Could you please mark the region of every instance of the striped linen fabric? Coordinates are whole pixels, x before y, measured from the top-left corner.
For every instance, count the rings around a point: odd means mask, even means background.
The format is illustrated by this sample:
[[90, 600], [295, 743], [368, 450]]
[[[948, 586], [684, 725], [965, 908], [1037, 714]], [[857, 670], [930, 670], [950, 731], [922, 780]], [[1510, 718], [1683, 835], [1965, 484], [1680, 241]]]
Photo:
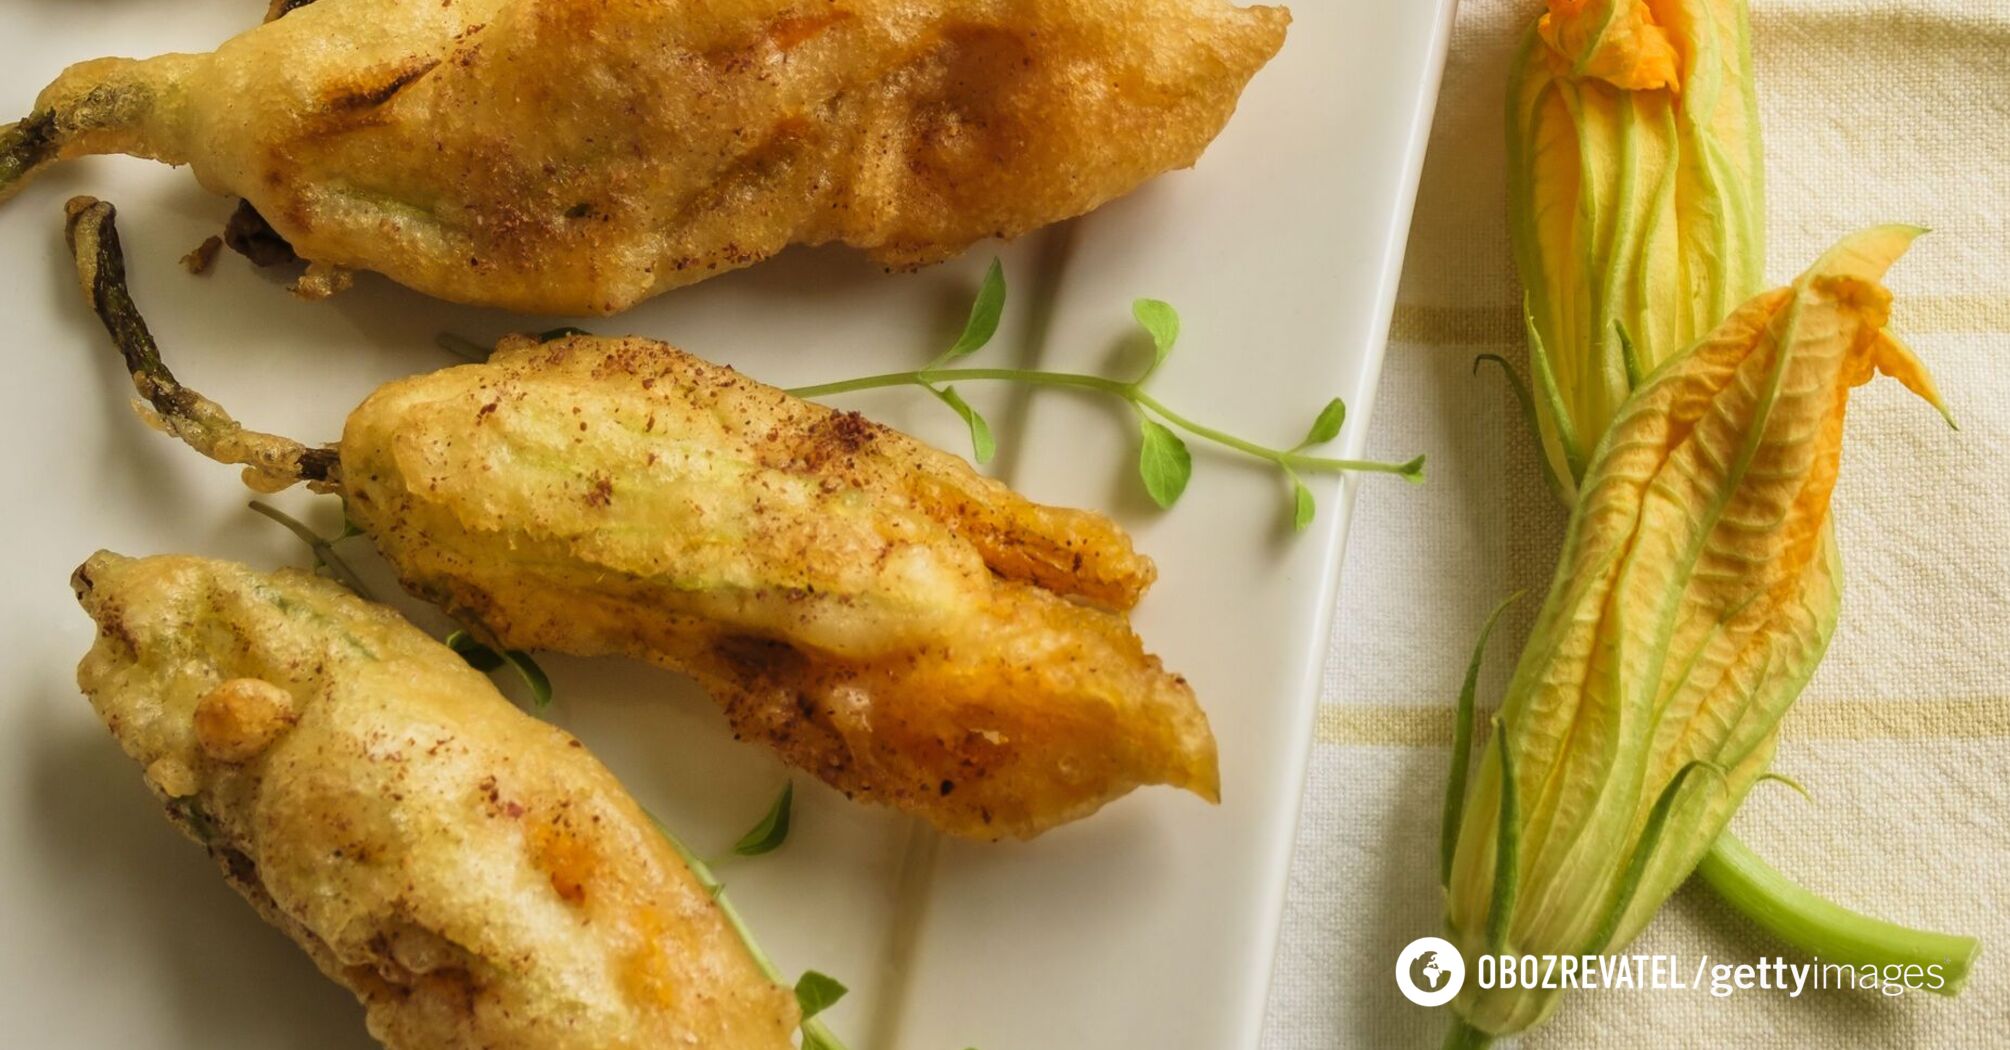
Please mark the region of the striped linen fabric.
[[[1847, 576], [1843, 617], [1827, 660], [1784, 723], [1775, 769], [1804, 783], [1812, 801], [1774, 783], [1756, 788], [1733, 827], [1776, 865], [1830, 898], [1891, 919], [1981, 936], [1985, 950], [1960, 998], [1851, 992], [1594, 991], [1569, 994], [1551, 1021], [1520, 1040], [1521, 1047], [2000, 1047], [2010, 1015], [2010, 61], [2010, 4], [2000, 0], [1753, 0], [1753, 34], [1768, 166], [1769, 275], [1783, 282], [1849, 229], [1900, 220], [1933, 228], [1893, 270], [1894, 327], [1933, 369], [1963, 430], [1950, 433], [1931, 409], [1886, 380], [1859, 389], [1852, 402], [1835, 510]], [[1502, 99], [1510, 47], [1541, 6], [1533, 0], [1464, 0], [1457, 22], [1412, 232], [1369, 451], [1389, 457], [1428, 452], [1433, 476], [1423, 488], [1367, 483], [1360, 488], [1263, 1043], [1265, 1050], [1436, 1047], [1448, 1017], [1402, 1000], [1392, 976], [1399, 948], [1442, 927], [1436, 849], [1453, 702], [1472, 642], [1489, 607], [1509, 591], [1547, 587], [1566, 519], [1539, 479], [1537, 452], [1497, 374], [1471, 371], [1475, 354], [1492, 350], [1525, 362], [1505, 226]], [[1738, 964], [1793, 953], [1692, 883], [1674, 897], [1632, 950]], [[1481, 703], [1494, 703], [1538, 601], [1530, 597], [1504, 623], [1488, 660]]]

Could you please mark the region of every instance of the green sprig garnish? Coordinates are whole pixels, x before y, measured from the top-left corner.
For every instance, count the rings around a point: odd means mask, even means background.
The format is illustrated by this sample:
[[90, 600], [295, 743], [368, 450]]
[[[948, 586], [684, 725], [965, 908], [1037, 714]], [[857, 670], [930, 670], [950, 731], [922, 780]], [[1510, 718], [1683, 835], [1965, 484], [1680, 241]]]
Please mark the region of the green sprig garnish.
[[291, 532], [308, 547], [314, 559], [317, 572], [328, 576], [365, 600], [374, 601], [374, 597], [361, 579], [334, 548], [334, 544], [361, 533], [345, 516], [343, 532], [332, 539], [322, 536], [297, 519], [262, 501], [254, 500], [249, 502], [249, 509], [281, 525]]
[[981, 282], [964, 328], [958, 339], [931, 363], [929, 368], [936, 368], [973, 353], [987, 345], [994, 336], [1001, 321], [1006, 298], [1006, 286], [1000, 260], [994, 258]]
[[762, 819], [734, 845], [734, 853], [743, 856], [757, 856], [772, 852], [785, 842], [791, 829], [793, 781], [786, 784]]
[[796, 984], [794, 989], [802, 1017], [806, 1019], [813, 1018], [838, 1002], [848, 992], [848, 988], [837, 980], [812, 969], [805, 972]]
[[1141, 438], [1139, 460], [1139, 472], [1148, 493], [1162, 509], [1171, 508], [1183, 493], [1190, 479], [1192, 467], [1191, 455], [1184, 442], [1170, 429], [1148, 417], [1140, 417]]
[[[723, 916], [763, 975], [776, 985], [785, 985], [780, 970], [760, 947], [743, 917], [727, 895], [725, 886], [708, 865], [651, 812], [649, 817], [687, 866], [701, 886], [719, 907]], [[803, 1009], [800, 1027], [803, 1050], [847, 1050], [846, 1046], [817, 1015], [840, 999], [847, 989], [839, 982], [815, 971], [807, 971], [794, 987], [799, 1004]], [[809, 997], [818, 1003], [814, 1012], [807, 1007], [806, 990]]]
[[506, 664], [512, 668], [524, 682], [529, 691], [535, 708], [541, 711], [549, 707], [553, 697], [553, 689], [548, 676], [529, 654], [520, 650], [496, 650], [477, 640], [465, 630], [457, 629], [448, 635], [444, 643], [459, 655], [473, 668], [488, 674]]
[[478, 641], [463, 629], [456, 629], [447, 636], [444, 643], [474, 669], [489, 674], [503, 666], [504, 660], [500, 653]]
[[1321, 457], [1306, 451], [1336, 438], [1345, 420], [1345, 404], [1336, 397], [1321, 410], [1301, 443], [1288, 449], [1267, 447], [1197, 422], [1174, 411], [1145, 391], [1144, 386], [1171, 354], [1180, 333], [1180, 317], [1171, 305], [1155, 299], [1137, 299], [1131, 307], [1134, 319], [1153, 341], [1154, 358], [1140, 374], [1128, 381], [1093, 375], [1032, 369], [948, 367], [987, 345], [998, 327], [1007, 293], [1001, 264], [994, 260], [982, 281], [965, 328], [952, 345], [923, 368], [790, 389], [786, 392], [802, 398], [817, 398], [870, 389], [911, 385], [922, 387], [956, 411], [970, 429], [977, 463], [988, 463], [996, 452], [995, 434], [982, 416], [955, 392], [954, 382], [996, 381], [1085, 390], [1113, 396], [1127, 403], [1139, 419], [1140, 443], [1137, 471], [1147, 493], [1162, 509], [1173, 506], [1186, 489], [1192, 470], [1192, 457], [1178, 431], [1277, 466], [1290, 485], [1290, 511], [1295, 528], [1304, 529], [1316, 514], [1315, 500], [1300, 474], [1352, 471], [1395, 474], [1415, 483], [1423, 479], [1424, 456], [1397, 463]]

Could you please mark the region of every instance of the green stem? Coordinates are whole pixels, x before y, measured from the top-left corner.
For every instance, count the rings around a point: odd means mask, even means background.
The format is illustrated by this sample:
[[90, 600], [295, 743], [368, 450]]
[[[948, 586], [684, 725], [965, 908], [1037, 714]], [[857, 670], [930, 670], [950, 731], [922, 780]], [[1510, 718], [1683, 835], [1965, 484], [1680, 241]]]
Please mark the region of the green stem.
[[[253, 511], [285, 527], [309, 547], [317, 564], [355, 594], [368, 601], [375, 601], [374, 597], [358, 575], [334, 549], [333, 542], [323, 537], [295, 518], [262, 501], [254, 500], [248, 504]], [[345, 529], [344, 538], [354, 534]]]
[[1168, 424], [1194, 436], [1291, 470], [1372, 472], [1396, 474], [1414, 482], [1422, 480], [1422, 456], [1403, 463], [1394, 463], [1315, 456], [1296, 450], [1276, 449], [1254, 443], [1185, 417], [1143, 391], [1136, 382], [1125, 382], [1094, 375], [1011, 368], [930, 369], [890, 373], [790, 389], [785, 392], [800, 398], [814, 398], [870, 389], [909, 385], [929, 387], [947, 383], [977, 381], [1007, 381], [1030, 385], [1081, 389], [1113, 396], [1155, 415]]
[[1353, 471], [1397, 474], [1411, 480], [1421, 480], [1422, 457], [1403, 463], [1395, 463], [1313, 456], [1294, 450], [1273, 449], [1250, 442], [1183, 417], [1142, 391], [1133, 391], [1133, 401], [1161, 417], [1166, 422], [1193, 435], [1277, 464], [1288, 469], [1303, 469], [1327, 471]]
[[[728, 924], [738, 937], [759, 969], [768, 980], [784, 989], [792, 986], [757, 943], [747, 923], [727, 895], [724, 884], [718, 879], [709, 866], [661, 821], [650, 814], [651, 819], [719, 907]], [[846, 1046], [818, 1016], [802, 1021], [801, 1026], [806, 1046], [820, 1046], [829, 1050], [847, 1050]]]
[[867, 376], [843, 381], [789, 389], [785, 393], [805, 399], [863, 390], [908, 385], [928, 386], [943, 382], [990, 380], [1010, 381], [1038, 385], [1087, 389], [1133, 401], [1135, 392], [1131, 384], [1093, 375], [1010, 368], [974, 368], [936, 369], [932, 368]]
[[1483, 1050], [1491, 1044], [1495, 1037], [1478, 1029], [1461, 1017], [1454, 1015], [1452, 1028], [1448, 1031], [1443, 1050]]
[[1958, 994], [1981, 947], [1973, 937], [1912, 929], [1857, 913], [1815, 895], [1775, 869], [1729, 832], [1724, 832], [1695, 871], [1727, 903], [1777, 937], [1823, 961], [1849, 966], [1938, 965], [1945, 983], [1929, 990], [1946, 995]]

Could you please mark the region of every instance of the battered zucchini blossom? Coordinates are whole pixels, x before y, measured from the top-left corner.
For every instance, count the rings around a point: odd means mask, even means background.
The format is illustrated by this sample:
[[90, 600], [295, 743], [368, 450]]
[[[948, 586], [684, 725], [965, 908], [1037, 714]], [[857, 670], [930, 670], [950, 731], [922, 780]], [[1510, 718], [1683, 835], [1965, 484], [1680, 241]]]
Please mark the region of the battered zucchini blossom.
[[189, 167], [205, 188], [245, 200], [230, 243], [260, 259], [306, 260], [297, 291], [314, 298], [340, 290], [352, 270], [372, 270], [433, 296], [542, 314], [614, 313], [658, 293], [764, 260], [792, 244], [847, 243], [892, 269], [936, 263], [987, 237], [1010, 237], [1087, 212], [1168, 170], [1191, 166], [1231, 117], [1245, 84], [1282, 46], [1290, 17], [1282, 7], [1238, 8], [1226, 0], [322, 0], [303, 5], [280, 0], [267, 21], [203, 53], [89, 60], [66, 69], [16, 124], [0, 125], [0, 201], [46, 166], [82, 155], [122, 153]]
[[[1480, 767], [1447, 819], [1456, 836], [1448, 872], [1448, 924], [1461, 953], [1595, 954], [1615, 951], [1632, 939], [1698, 863], [1773, 756], [1777, 723], [1818, 663], [1834, 629], [1839, 600], [1839, 563], [1829, 519], [1850, 389], [1882, 371], [1937, 407], [1942, 403], [1924, 367], [1886, 328], [1891, 299], [1879, 280], [1919, 231], [1890, 225], [1847, 237], [1792, 284], [1748, 301], [1699, 343], [1652, 374], [1622, 408], [1588, 465], [1555, 581], [1512, 679]], [[1556, 991], [1482, 990], [1474, 981], [1455, 1000], [1468, 1043], [1523, 1030], [1549, 1015]]]
[[231, 885], [364, 1005], [370, 1033], [391, 1050], [642, 1050], [691, 1045], [733, 1050], [790, 1050], [799, 1012], [791, 992], [770, 981], [710, 892], [613, 776], [569, 735], [516, 709], [458, 655], [396, 614], [302, 570], [260, 573], [238, 564], [177, 556], [134, 559], [100, 551], [73, 574], [72, 585], [99, 632], [77, 675], [92, 705], [181, 829], [209, 850]]
[[247, 429], [169, 374], [125, 290], [111, 206], [83, 198], [72, 203], [70, 231], [84, 289], [110, 329], [156, 422], [212, 459], [247, 465], [247, 481], [266, 489], [302, 481], [343, 496], [350, 519], [372, 538], [412, 591], [434, 601], [497, 648], [629, 656], [688, 674], [714, 694], [736, 731], [849, 794], [906, 810], [964, 837], [1028, 836], [1084, 815], [1141, 785], [1168, 784], [1217, 798], [1216, 744], [1190, 687], [1144, 650], [1127, 617], [1156, 574], [1116, 524], [1098, 514], [1036, 505], [950, 456], [856, 415], [816, 406], [652, 340], [571, 336], [505, 339], [490, 360], [386, 384], [354, 411], [337, 446], [323, 450]]

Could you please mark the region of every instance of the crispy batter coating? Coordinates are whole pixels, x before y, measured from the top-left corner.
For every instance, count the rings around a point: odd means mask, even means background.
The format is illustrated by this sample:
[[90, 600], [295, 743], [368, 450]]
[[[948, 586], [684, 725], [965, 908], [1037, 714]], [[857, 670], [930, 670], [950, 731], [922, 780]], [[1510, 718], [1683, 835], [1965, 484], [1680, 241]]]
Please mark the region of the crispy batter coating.
[[1155, 573], [1114, 523], [1096, 514], [1035, 505], [946, 454], [857, 416], [808, 403], [652, 340], [581, 337], [507, 341], [490, 361], [386, 384], [351, 415], [339, 450], [349, 512], [412, 587], [507, 647], [630, 656], [694, 675], [724, 707], [736, 730], [848, 793], [919, 813], [952, 833], [977, 837], [1028, 835], [1086, 814], [1140, 784], [1165, 783], [1216, 796], [1215, 744], [1189, 687], [1145, 651], [1124, 617]]
[[850, 794], [917, 813], [953, 834], [982, 838], [1030, 835], [1083, 816], [1140, 785], [1167, 784], [1216, 800], [1219, 786], [1215, 741], [1189, 686], [1144, 650], [1126, 615], [1156, 575], [1117, 524], [1095, 513], [1036, 505], [946, 454], [856, 415], [816, 406], [655, 341], [584, 336], [506, 339], [489, 361], [386, 384], [351, 415], [339, 446], [323, 449], [248, 430], [169, 372], [126, 290], [112, 207], [83, 197], [68, 208], [81, 285], [118, 344], [154, 422], [215, 460], [247, 465], [246, 483], [268, 490], [298, 481], [344, 494], [351, 519], [373, 538], [407, 584], [503, 647], [631, 656], [692, 675], [715, 695], [742, 737], [770, 744], [791, 762]]
[[798, 1015], [792, 995], [764, 977], [709, 895], [612, 775], [565, 733], [518, 712], [459, 657], [394, 613], [302, 571], [259, 574], [239, 565], [187, 557], [131, 559], [101, 551], [72, 580], [99, 633], [78, 680], [124, 750], [142, 765], [176, 825], [207, 847], [237, 890], [365, 1005], [370, 1032], [392, 1050], [648, 1050], [666, 1047], [787, 1050]]
[[1225, 0], [728, 0], [700, 4], [634, 0], [318, 0], [228, 41], [211, 54], [99, 60], [71, 67], [38, 98], [34, 116], [0, 131], [0, 193], [51, 159], [115, 151], [189, 165], [208, 189], [245, 198], [311, 267], [309, 286], [338, 284], [337, 268], [370, 269], [437, 297], [540, 313], [612, 313], [659, 292], [767, 258], [791, 243], [845, 242], [898, 269], [939, 261], [988, 236], [1013, 236], [1090, 210], [1161, 172], [1191, 165], [1230, 117], [1244, 84], [1281, 46], [1290, 16], [1281, 7], [1236, 8]]

